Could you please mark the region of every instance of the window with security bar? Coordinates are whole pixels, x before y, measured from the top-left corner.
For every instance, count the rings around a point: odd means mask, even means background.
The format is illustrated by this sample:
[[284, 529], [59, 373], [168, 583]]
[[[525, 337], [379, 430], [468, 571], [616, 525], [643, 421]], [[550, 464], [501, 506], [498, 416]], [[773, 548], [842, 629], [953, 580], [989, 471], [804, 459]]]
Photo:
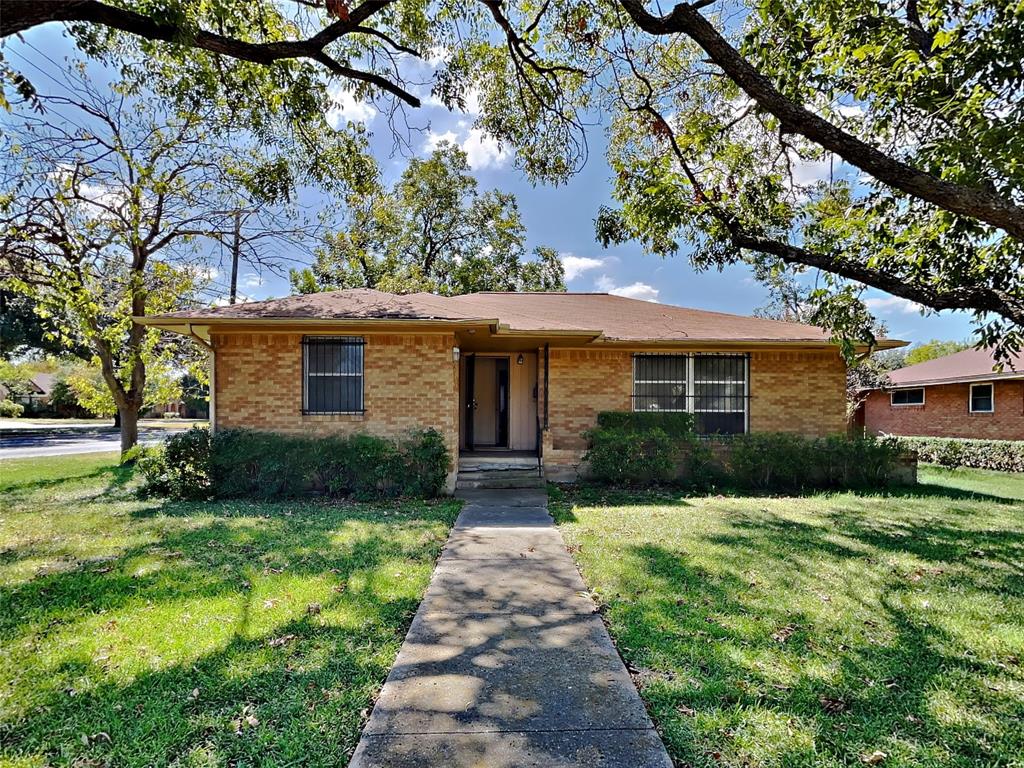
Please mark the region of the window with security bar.
[[634, 382], [633, 389], [633, 407], [634, 411], [663, 412], [688, 412], [694, 414], [695, 428], [701, 434], [737, 434], [747, 432], [749, 395], [748, 376], [748, 356], [724, 354], [636, 354], [633, 359]]
[[302, 410], [304, 414], [361, 414], [364, 410], [364, 339], [357, 337], [303, 337], [303, 401]]

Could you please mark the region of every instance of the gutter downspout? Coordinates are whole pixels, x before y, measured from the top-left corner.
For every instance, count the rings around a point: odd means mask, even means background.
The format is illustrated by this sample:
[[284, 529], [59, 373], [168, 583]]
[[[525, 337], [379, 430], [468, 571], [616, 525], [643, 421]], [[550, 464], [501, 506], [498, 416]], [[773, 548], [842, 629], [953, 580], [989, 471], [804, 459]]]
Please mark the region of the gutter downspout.
[[195, 333], [190, 322], [188, 325], [188, 335], [193, 339], [208, 349], [210, 353], [209, 376], [209, 412], [208, 416], [211, 434], [215, 433], [216, 423], [215, 415], [216, 365], [215, 350], [212, 344], [208, 342]]

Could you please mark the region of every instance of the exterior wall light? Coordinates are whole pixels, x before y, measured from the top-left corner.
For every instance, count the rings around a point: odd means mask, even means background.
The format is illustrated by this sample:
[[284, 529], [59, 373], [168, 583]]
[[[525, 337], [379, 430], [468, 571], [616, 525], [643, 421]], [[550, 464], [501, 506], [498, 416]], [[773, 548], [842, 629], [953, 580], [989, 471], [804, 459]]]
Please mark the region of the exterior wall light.
[[456, 346], [452, 348], [452, 356], [453, 362], [458, 363], [460, 359], [460, 348]]
[[521, 352], [517, 357], [516, 361], [517, 365], [523, 365], [524, 363], [524, 356]]

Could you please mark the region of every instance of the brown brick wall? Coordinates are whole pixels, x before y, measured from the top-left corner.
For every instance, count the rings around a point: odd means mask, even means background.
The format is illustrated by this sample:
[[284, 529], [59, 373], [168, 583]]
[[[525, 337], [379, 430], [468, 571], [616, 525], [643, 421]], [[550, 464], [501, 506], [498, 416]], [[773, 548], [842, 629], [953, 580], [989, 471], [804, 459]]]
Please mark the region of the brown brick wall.
[[926, 388], [924, 406], [891, 406], [889, 392], [872, 392], [864, 403], [865, 430], [874, 434], [883, 433], [914, 436], [930, 436], [1012, 440], [1024, 440], [1024, 381], [997, 381], [994, 385], [994, 413], [969, 413], [969, 383], [930, 386]]
[[451, 358], [455, 335], [398, 335], [366, 334], [364, 356], [364, 415], [302, 415], [302, 335], [286, 333], [274, 334], [237, 333], [213, 335], [212, 340], [216, 353], [215, 392], [215, 419], [217, 428], [240, 427], [286, 433], [317, 434], [347, 434], [362, 432], [397, 439], [413, 429], [434, 427], [443, 434], [455, 463], [458, 428], [457, 367]]
[[[579, 462], [587, 446], [581, 433], [595, 425], [597, 414], [602, 411], [629, 410], [631, 406], [632, 380], [632, 355], [630, 351], [610, 350], [577, 350], [551, 349], [549, 383], [549, 429], [545, 432], [543, 449], [545, 465], [553, 469], [557, 467], [569, 468]], [[543, 355], [541, 355], [541, 375], [543, 376]], [[539, 406], [543, 410], [543, 397]]]
[[[823, 351], [752, 351], [750, 361], [751, 400], [750, 405], [750, 429], [759, 432], [790, 432], [814, 437], [846, 432], [845, 363], [837, 351]], [[550, 394], [549, 429], [544, 436], [544, 460], [548, 476], [555, 479], [572, 479], [586, 447], [581, 433], [595, 424], [597, 413], [606, 410], [630, 410], [632, 389], [632, 350], [561, 350], [551, 349], [550, 354]]]
[[846, 402], [845, 387], [846, 365], [838, 350], [819, 351], [757, 351], [751, 353], [750, 368], [750, 431], [755, 432], [786, 432], [810, 436], [825, 436], [846, 432]]

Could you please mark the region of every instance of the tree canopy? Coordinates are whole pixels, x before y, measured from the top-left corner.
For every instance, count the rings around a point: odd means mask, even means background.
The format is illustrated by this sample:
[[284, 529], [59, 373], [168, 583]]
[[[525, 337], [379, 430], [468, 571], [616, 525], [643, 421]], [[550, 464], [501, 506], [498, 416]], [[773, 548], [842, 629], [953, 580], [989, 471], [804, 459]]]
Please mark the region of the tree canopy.
[[529, 0], [426, 3], [422, 0], [294, 0], [236, 3], [151, 0], [143, 4], [92, 0], [6, 0], [0, 34], [11, 34], [48, 21], [65, 21], [81, 49], [110, 61], [131, 58], [178, 99], [213, 99], [241, 110], [255, 109], [254, 131], [272, 141], [282, 120], [314, 170], [323, 168], [295, 127], [324, 108], [331, 79], [361, 98], [390, 99], [389, 119], [422, 101], [416, 82], [428, 69], [432, 94], [453, 107], [476, 95], [482, 107], [478, 127], [515, 149], [518, 166], [536, 181], [559, 181], [578, 168], [587, 153], [586, 127], [601, 120], [609, 127], [615, 203], [597, 216], [597, 236], [605, 244], [636, 239], [661, 256], [685, 251], [697, 268], [717, 268], [739, 261], [753, 262], [764, 275], [781, 269], [818, 270], [825, 276], [812, 296], [811, 317], [848, 338], [871, 339], [872, 322], [860, 296], [867, 285], [932, 308], [973, 312], [979, 340], [1003, 351], [1020, 348], [1024, 323], [1024, 82], [1024, 20], [1017, 0], [964, 3], [951, 0], [757, 0], [697, 0], [664, 8], [638, 0]]
[[906, 351], [903, 363], [908, 366], [947, 356], [970, 348], [970, 343], [959, 341], [948, 341], [933, 339], [927, 342], [916, 345]]
[[[178, 389], [173, 373], [192, 360], [194, 344], [174, 340], [134, 322], [134, 318], [187, 307], [209, 280], [217, 255], [209, 248], [238, 226], [240, 210], [265, 213], [265, 207], [275, 205], [282, 215], [272, 220], [274, 237], [289, 236], [279, 228], [295, 186], [292, 159], [238, 135], [228, 142], [220, 108], [204, 104], [189, 112], [152, 94], [136, 95], [125, 85], [98, 86], [74, 66], [66, 73], [76, 87], [69, 95], [45, 95], [41, 114], [22, 104], [12, 117], [0, 160], [0, 287], [23, 296], [51, 334], [60, 333], [67, 348], [93, 364], [95, 370], [79, 377], [76, 392], [84, 406], [100, 414], [116, 409], [122, 428], [122, 451], [136, 442], [138, 413], [145, 405], [170, 398]], [[244, 259], [262, 259], [256, 233], [249, 231], [241, 248]]]
[[400, 293], [427, 291], [449, 295], [481, 291], [565, 291], [564, 270], [554, 249], [537, 247], [532, 260], [525, 257], [525, 231], [514, 195], [494, 190], [480, 191], [462, 149], [443, 141], [428, 158], [413, 158], [391, 190], [378, 183], [371, 193], [352, 194], [347, 202], [345, 227], [328, 235], [311, 268], [292, 272], [293, 287], [300, 292], [366, 287]]

